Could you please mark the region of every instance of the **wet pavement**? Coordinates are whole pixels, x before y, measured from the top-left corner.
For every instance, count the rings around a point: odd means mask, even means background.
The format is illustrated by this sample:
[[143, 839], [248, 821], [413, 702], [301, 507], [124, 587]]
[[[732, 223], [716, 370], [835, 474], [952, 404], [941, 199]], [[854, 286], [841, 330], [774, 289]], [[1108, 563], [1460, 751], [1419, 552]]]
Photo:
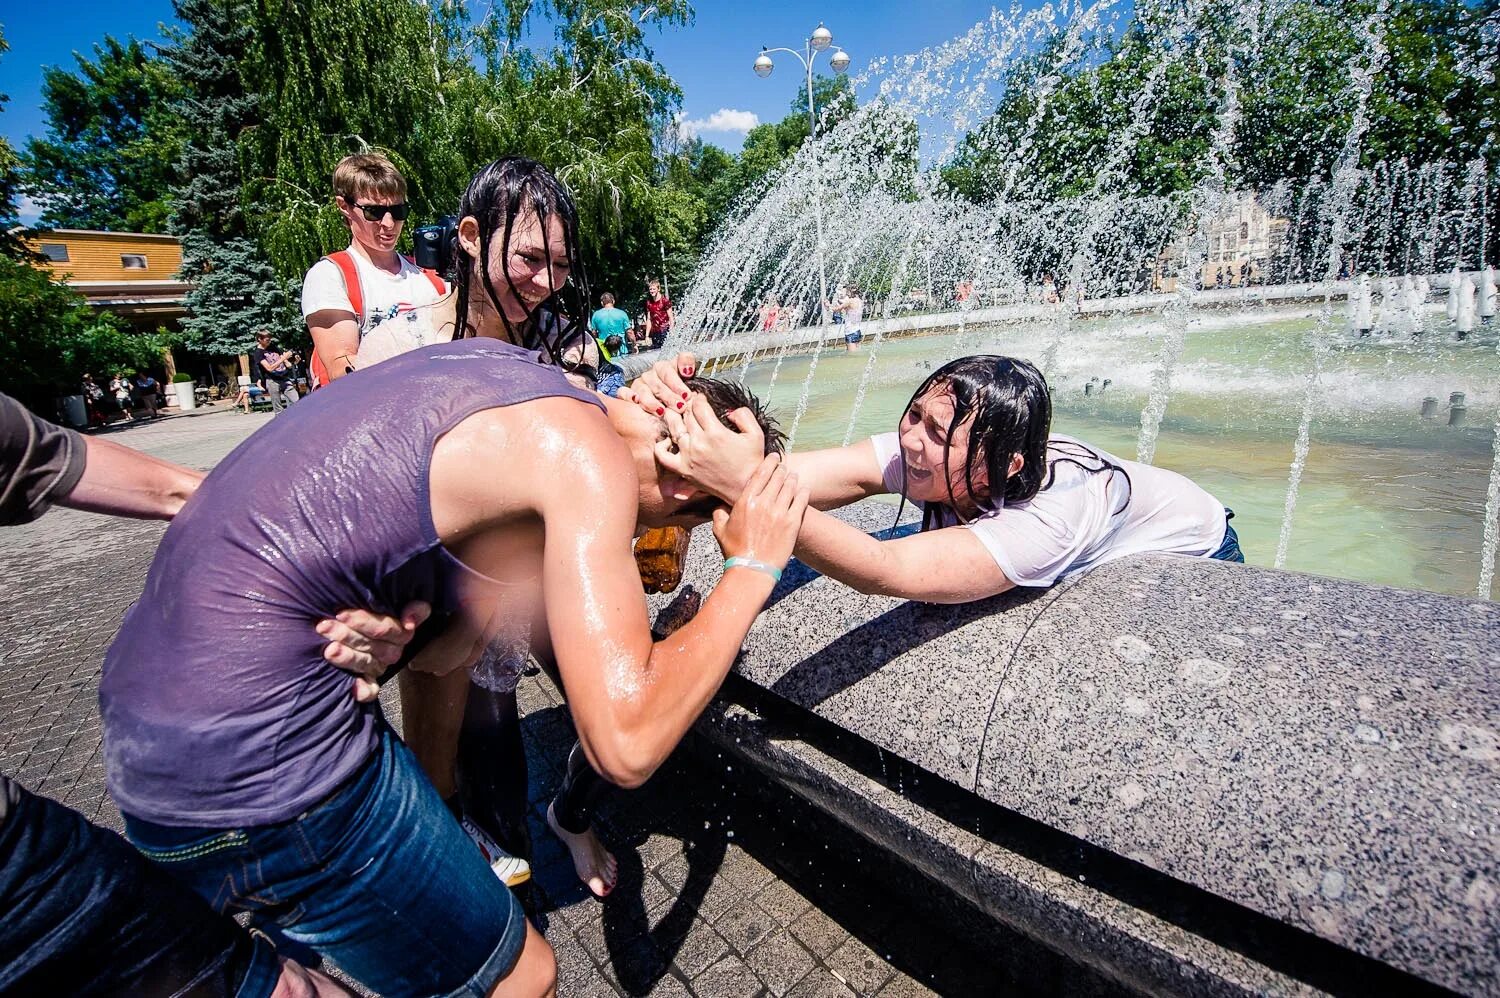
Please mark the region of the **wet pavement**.
[[[565, 705], [544, 676], [525, 679], [519, 693], [529, 762], [534, 875], [530, 900], [557, 955], [560, 995], [694, 995], [698, 998], [968, 995], [1055, 990], [1006, 957], [1012, 943], [963, 913], [944, 906], [904, 866], [816, 816], [788, 791], [725, 764], [706, 743], [691, 742], [639, 791], [612, 793], [600, 809], [597, 826], [620, 860], [621, 882], [607, 902], [594, 901], [577, 879], [565, 850], [544, 826], [543, 809], [557, 786], [573, 735]], [[121, 827], [118, 811], [105, 793], [96, 697], [100, 663], [126, 609], [138, 595], [164, 525], [55, 510], [36, 524], [0, 531], [0, 590], [8, 624], [0, 640], [0, 771], [113, 829]], [[110, 439], [192, 466], [206, 469], [272, 416], [222, 412], [116, 430]]]

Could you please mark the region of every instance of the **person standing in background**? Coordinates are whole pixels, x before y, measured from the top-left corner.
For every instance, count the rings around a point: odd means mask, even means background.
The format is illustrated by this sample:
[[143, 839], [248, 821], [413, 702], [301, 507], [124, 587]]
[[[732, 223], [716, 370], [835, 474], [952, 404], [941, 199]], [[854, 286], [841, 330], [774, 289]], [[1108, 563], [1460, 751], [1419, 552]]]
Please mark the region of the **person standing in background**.
[[309, 360], [311, 379], [319, 386], [346, 373], [365, 333], [381, 321], [419, 306], [430, 304], [447, 293], [447, 286], [439, 275], [422, 269], [395, 250], [409, 212], [404, 178], [389, 160], [377, 154], [358, 154], [345, 157], [336, 167], [332, 179], [335, 201], [351, 233], [350, 247], [321, 259], [306, 273], [302, 291], [302, 312], [315, 348]]
[[663, 292], [659, 281], [653, 279], [647, 282], [647, 298], [644, 303], [647, 340], [654, 347], [660, 347], [675, 323], [675, 311], [672, 301]]
[[251, 376], [263, 383], [271, 399], [274, 413], [282, 411], [299, 398], [293, 380], [289, 354], [283, 351], [281, 347], [273, 343], [270, 332], [263, 329], [256, 332], [256, 345], [250, 352]]
[[607, 349], [608, 356], [624, 356], [630, 354], [630, 344], [627, 337], [632, 324], [627, 313], [615, 307], [615, 299], [612, 293], [604, 292], [599, 297], [601, 308], [593, 313], [589, 321], [590, 327], [602, 347], [610, 337], [619, 337], [621, 342], [619, 349]]

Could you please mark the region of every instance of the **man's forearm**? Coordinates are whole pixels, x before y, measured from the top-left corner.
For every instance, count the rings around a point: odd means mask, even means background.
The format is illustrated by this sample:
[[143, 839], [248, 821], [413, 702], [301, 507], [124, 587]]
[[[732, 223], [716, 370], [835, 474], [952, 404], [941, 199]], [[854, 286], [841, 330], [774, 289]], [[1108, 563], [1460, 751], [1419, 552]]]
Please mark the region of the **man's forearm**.
[[[646, 780], [668, 756], [714, 697], [733, 665], [750, 628], [775, 586], [769, 575], [751, 569], [737, 568], [727, 571], [692, 621], [664, 640], [654, 643], [642, 675], [610, 677], [608, 681], [619, 685], [621, 725], [630, 743], [630, 766], [625, 772], [600, 772], [613, 782], [632, 787]], [[588, 749], [587, 732], [579, 731]]]
[[62, 505], [87, 511], [142, 518], [171, 519], [196, 490], [204, 474], [105, 440], [85, 438], [87, 461], [83, 475], [71, 493], [60, 501]]

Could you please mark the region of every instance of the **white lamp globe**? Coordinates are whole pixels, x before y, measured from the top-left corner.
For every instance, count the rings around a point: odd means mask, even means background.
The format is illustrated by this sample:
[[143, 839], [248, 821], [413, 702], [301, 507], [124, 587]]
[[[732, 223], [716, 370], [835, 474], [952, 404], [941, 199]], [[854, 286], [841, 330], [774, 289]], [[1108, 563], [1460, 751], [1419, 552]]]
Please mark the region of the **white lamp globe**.
[[813, 50], [818, 51], [824, 51], [831, 45], [833, 36], [829, 30], [820, 22], [819, 26], [815, 29], [810, 38], [810, 43]]
[[764, 52], [758, 56], [753, 65], [754, 71], [759, 78], [766, 78], [770, 76], [774, 67], [773, 60]]
[[847, 71], [851, 62], [851, 58], [846, 51], [841, 50], [833, 54], [830, 61], [831, 66], [834, 71], [841, 74]]

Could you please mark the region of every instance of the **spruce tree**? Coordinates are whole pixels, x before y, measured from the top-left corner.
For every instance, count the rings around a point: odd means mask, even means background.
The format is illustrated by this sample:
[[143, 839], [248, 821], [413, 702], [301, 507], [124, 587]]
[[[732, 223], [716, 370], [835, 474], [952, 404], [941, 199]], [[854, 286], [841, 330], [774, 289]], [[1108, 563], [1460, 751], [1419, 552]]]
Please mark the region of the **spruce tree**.
[[258, 327], [296, 336], [302, 330], [290, 309], [288, 294], [248, 228], [238, 144], [242, 131], [259, 123], [257, 96], [244, 85], [237, 62], [251, 43], [252, 6], [244, 0], [174, 0], [175, 13], [188, 30], [177, 34], [165, 55], [187, 92], [178, 106], [186, 134], [177, 182], [171, 193], [171, 230], [181, 238], [183, 253], [182, 277], [195, 285], [186, 300], [188, 315], [182, 322], [186, 347], [197, 351], [222, 355], [243, 353]]

